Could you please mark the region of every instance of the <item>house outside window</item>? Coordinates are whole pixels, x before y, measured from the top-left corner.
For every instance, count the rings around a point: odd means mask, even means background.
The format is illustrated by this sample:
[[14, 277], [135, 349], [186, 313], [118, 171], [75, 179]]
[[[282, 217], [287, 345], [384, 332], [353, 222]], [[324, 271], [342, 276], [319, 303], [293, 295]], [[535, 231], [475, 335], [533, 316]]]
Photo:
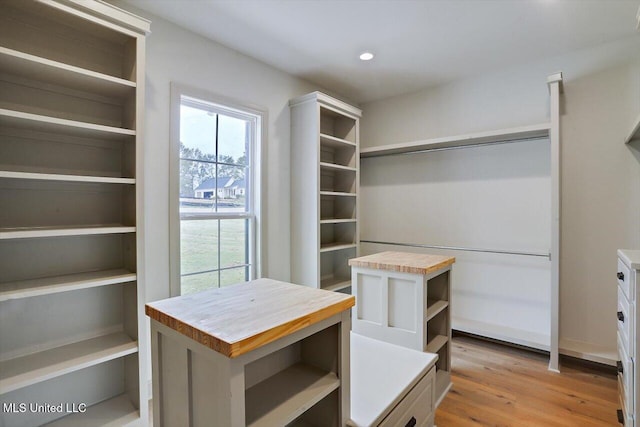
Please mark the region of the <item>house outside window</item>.
[[186, 294], [251, 280], [256, 277], [257, 220], [259, 189], [257, 174], [262, 115], [258, 112], [218, 102], [211, 97], [188, 94], [179, 88], [174, 88], [172, 125], [175, 151], [172, 172], [178, 188], [173, 193], [173, 205], [178, 212], [176, 224], [172, 224], [172, 235], [179, 245], [179, 250], [173, 250], [172, 255], [180, 260], [172, 260], [173, 279], [172, 294]]

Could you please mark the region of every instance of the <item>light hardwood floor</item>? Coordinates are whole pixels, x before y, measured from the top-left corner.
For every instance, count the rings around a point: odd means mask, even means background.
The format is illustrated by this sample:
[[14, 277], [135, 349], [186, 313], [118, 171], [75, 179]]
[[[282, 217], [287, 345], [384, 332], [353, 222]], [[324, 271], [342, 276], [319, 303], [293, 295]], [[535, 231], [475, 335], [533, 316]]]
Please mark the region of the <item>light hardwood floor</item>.
[[435, 421], [438, 427], [495, 426], [537, 426], [550, 427], [555, 426], [588, 427], [618, 426], [616, 412], [618, 405], [617, 379], [613, 370], [604, 370], [578, 364], [571, 360], [563, 360], [560, 374], [547, 371], [548, 356], [480, 340], [466, 336], [455, 336], [452, 345], [452, 377], [453, 387], [438, 408]]

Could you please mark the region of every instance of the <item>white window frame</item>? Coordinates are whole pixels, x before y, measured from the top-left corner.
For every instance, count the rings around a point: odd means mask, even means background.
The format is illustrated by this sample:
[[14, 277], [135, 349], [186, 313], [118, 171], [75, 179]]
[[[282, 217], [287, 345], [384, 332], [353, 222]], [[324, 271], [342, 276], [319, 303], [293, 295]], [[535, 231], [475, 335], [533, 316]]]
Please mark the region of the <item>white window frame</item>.
[[192, 220], [203, 219], [249, 219], [249, 249], [250, 279], [261, 277], [261, 267], [263, 263], [262, 234], [264, 229], [262, 217], [263, 187], [263, 147], [266, 142], [266, 110], [194, 88], [171, 82], [171, 109], [170, 132], [171, 138], [169, 162], [169, 218], [170, 296], [177, 296], [181, 294], [180, 247], [180, 224], [181, 218], [179, 209], [180, 185], [180, 107], [184, 98], [189, 99], [191, 103], [210, 107], [227, 115], [234, 117], [253, 120], [253, 133], [248, 155], [249, 161], [249, 176], [245, 177], [249, 196], [246, 201], [247, 205], [247, 212], [218, 214], [191, 215], [185, 216]]

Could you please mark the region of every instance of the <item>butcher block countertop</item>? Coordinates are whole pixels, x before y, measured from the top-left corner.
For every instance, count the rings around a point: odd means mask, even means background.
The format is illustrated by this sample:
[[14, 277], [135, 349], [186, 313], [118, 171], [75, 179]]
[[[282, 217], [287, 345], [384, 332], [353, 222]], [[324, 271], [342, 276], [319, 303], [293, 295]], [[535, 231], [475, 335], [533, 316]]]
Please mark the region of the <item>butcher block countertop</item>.
[[455, 257], [435, 255], [400, 252], [387, 251], [357, 258], [349, 259], [349, 266], [356, 267], [377, 269], [425, 275], [451, 265], [455, 262]]
[[172, 298], [146, 304], [145, 311], [149, 317], [170, 328], [230, 358], [234, 358], [349, 309], [356, 303], [353, 296], [335, 292], [321, 290], [268, 279], [258, 279], [246, 283], [204, 291], [199, 293]]

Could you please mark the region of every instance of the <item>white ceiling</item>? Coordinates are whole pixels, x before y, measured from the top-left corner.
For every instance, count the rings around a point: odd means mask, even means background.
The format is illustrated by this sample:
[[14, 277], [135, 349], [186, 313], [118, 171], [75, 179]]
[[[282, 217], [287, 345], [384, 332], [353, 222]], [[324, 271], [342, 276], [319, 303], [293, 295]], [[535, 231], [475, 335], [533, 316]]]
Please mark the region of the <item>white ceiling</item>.
[[[404, 93], [512, 65], [527, 63], [540, 59], [625, 38], [640, 37], [636, 29], [639, 0], [344, 0], [125, 0], [125, 1], [243, 53], [358, 102], [365, 102]], [[377, 56], [370, 62], [359, 61], [358, 54], [366, 50], [374, 52]]]

